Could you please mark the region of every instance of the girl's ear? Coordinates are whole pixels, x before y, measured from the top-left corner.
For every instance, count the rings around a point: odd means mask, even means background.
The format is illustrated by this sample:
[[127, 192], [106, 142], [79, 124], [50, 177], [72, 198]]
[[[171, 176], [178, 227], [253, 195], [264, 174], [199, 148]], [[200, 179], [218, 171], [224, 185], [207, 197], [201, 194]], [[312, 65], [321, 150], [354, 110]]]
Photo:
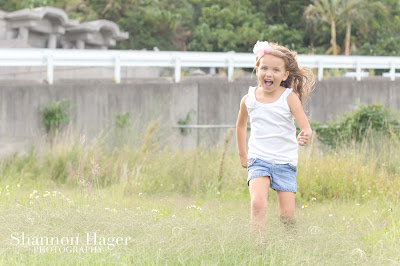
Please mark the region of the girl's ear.
[[283, 79], [283, 81], [286, 81], [289, 76], [290, 73], [288, 72], [290, 71], [286, 71], [285, 75]]

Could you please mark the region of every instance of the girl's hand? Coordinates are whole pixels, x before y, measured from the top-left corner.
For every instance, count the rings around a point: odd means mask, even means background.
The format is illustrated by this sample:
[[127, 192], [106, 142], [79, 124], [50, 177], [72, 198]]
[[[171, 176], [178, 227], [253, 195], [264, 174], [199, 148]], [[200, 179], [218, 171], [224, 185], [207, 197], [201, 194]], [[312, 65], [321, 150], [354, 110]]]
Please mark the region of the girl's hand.
[[301, 146], [305, 146], [307, 143], [312, 134], [312, 132], [311, 128], [305, 128], [307, 129], [302, 130], [298, 136], [297, 139], [299, 145]]
[[247, 164], [248, 160], [247, 155], [245, 156], [240, 156], [240, 158], [241, 164], [243, 168], [247, 168]]

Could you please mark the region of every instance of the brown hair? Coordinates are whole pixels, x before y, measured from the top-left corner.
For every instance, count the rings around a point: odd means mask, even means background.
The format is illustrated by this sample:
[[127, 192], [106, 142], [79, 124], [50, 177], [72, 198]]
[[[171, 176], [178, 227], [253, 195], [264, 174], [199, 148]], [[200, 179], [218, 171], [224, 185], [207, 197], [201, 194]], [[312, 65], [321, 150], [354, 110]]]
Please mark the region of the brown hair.
[[[309, 94], [312, 90], [315, 83], [315, 78], [313, 73], [310, 68], [304, 67], [299, 68], [296, 58], [297, 52], [290, 50], [283, 46], [276, 44], [278, 43], [267, 43], [271, 46], [272, 50], [266, 53], [280, 58], [284, 61], [286, 70], [290, 73], [288, 77], [285, 81], [282, 81], [280, 85], [286, 88], [292, 88], [294, 92], [298, 95], [302, 104], [308, 99]], [[259, 59], [257, 56], [256, 61], [255, 68], [259, 67], [261, 56]]]

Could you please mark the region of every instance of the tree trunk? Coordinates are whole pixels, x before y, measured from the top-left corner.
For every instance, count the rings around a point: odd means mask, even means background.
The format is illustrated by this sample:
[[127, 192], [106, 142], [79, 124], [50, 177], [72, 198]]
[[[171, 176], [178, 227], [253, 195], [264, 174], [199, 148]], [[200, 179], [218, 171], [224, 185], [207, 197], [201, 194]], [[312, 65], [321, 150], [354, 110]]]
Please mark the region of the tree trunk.
[[337, 51], [336, 36], [336, 26], [335, 21], [331, 21], [331, 42], [330, 40], [332, 47], [333, 51], [333, 55], [337, 55]]
[[345, 44], [345, 55], [348, 56], [349, 56], [350, 52], [350, 46], [351, 30], [351, 22], [349, 19], [346, 23], [346, 35], [345, 39], [346, 37]]

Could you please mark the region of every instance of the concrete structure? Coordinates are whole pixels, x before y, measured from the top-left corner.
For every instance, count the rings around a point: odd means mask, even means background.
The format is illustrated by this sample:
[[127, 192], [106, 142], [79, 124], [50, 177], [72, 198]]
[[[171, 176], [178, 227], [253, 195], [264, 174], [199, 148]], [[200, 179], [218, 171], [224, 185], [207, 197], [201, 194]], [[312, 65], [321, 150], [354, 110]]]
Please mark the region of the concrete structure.
[[72, 49], [106, 49], [111, 46], [115, 45], [117, 41], [128, 39], [128, 33], [120, 32], [118, 26], [113, 22], [105, 20], [92, 21], [80, 24], [78, 21], [69, 19], [68, 15], [61, 9], [52, 7], [40, 7], [32, 9], [28, 8], [8, 13], [0, 10], [0, 48], [49, 48], [53, 49], [57, 48]]
[[[40, 146], [40, 141], [45, 134], [44, 128], [41, 124], [40, 106], [60, 99], [69, 99], [73, 110], [71, 114], [72, 124], [76, 136], [85, 135], [88, 142], [102, 132], [112, 133], [117, 114], [130, 113], [130, 121], [133, 127], [128, 139], [140, 142], [142, 134], [148, 124], [156, 119], [160, 121], [158, 140], [175, 148], [192, 148], [198, 145], [212, 146], [220, 144], [227, 129], [193, 129], [185, 135], [181, 134], [180, 129], [172, 127], [192, 110], [196, 112], [188, 124], [197, 125], [235, 125], [241, 99], [247, 92], [248, 86], [256, 83], [255, 79], [239, 79], [234, 82], [228, 82], [226, 78], [192, 77], [184, 80], [180, 83], [167, 82], [163, 79], [155, 79], [145, 82], [115, 84], [111, 81], [89, 80], [78, 80], [54, 84], [53, 86], [23, 82], [8, 83], [2, 80], [0, 84], [0, 156], [4, 156], [16, 151], [27, 151], [32, 145]], [[310, 120], [324, 122], [335, 118], [338, 114], [354, 110], [357, 102], [370, 104], [381, 103], [398, 111], [400, 110], [400, 82], [381, 78], [366, 78], [359, 82], [343, 78], [328, 79], [317, 83], [317, 89], [312, 93], [308, 109], [312, 116]], [[232, 148], [236, 145], [233, 139]]]
[[64, 48], [69, 48], [74, 47], [78, 49], [106, 49], [111, 46], [115, 46], [117, 41], [128, 39], [129, 34], [126, 32], [120, 32], [119, 28], [114, 22], [106, 20], [98, 20], [84, 23], [68, 28], [66, 33], [61, 42]]

